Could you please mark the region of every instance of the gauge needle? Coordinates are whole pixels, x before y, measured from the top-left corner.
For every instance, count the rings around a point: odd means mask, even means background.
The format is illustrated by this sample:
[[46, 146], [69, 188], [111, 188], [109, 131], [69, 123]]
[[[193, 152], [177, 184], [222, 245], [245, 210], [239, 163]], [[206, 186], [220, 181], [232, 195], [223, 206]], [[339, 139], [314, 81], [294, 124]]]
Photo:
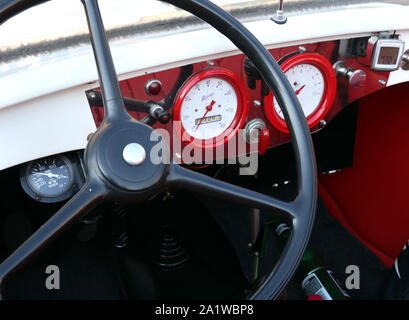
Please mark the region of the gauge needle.
[[206, 107], [206, 111], [203, 117], [202, 117], [195, 130], [196, 131], [199, 127], [209, 111], [211, 111], [213, 106], [216, 103], [213, 99], [212, 102]]
[[54, 177], [54, 174], [50, 173], [48, 173], [36, 172], [35, 175], [37, 175], [46, 176], [50, 178]]
[[49, 178], [67, 178], [66, 176], [54, 174], [52, 173], [44, 173], [38, 172], [34, 174], [39, 175], [47, 176]]
[[305, 85], [302, 86], [302, 87], [295, 91], [296, 96], [297, 95], [304, 89]]

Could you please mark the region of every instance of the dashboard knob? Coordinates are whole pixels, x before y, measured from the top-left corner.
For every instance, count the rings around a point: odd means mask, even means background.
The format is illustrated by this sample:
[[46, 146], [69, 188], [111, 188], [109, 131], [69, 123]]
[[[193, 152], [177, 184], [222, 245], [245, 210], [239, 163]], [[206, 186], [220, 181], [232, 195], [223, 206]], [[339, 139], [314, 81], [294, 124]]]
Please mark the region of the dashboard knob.
[[366, 73], [362, 70], [358, 69], [356, 70], [350, 70], [347, 74], [348, 80], [351, 86], [356, 88], [364, 86], [364, 85], [366, 82]]
[[358, 69], [354, 70], [347, 67], [345, 63], [342, 61], [338, 61], [333, 66], [337, 76], [340, 76], [346, 79], [352, 87], [356, 88], [365, 86], [366, 81], [366, 75], [365, 71]]
[[158, 105], [156, 102], [152, 101], [148, 101], [144, 104], [149, 108], [149, 112], [152, 117], [157, 120], [161, 123], [164, 124], [169, 122], [170, 118], [170, 113], [166, 110], [164, 110], [162, 106]]
[[252, 120], [248, 122], [245, 128], [244, 135], [245, 133], [245, 139], [248, 144], [254, 143], [258, 143], [259, 141], [259, 137], [260, 131], [266, 128], [266, 126], [263, 120], [257, 118]]
[[258, 143], [258, 150], [260, 155], [263, 155], [267, 149], [270, 138], [270, 132], [267, 128], [263, 120], [259, 119], [253, 119], [247, 123], [244, 133], [245, 133], [245, 139], [248, 144], [254, 143]]

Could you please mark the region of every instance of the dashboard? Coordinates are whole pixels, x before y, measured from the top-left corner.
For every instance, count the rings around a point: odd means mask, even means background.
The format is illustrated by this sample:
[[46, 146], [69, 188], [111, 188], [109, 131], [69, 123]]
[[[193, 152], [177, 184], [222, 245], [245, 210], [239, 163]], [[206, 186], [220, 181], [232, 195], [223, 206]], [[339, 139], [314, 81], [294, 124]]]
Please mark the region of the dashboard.
[[[0, 151], [8, 157], [0, 157], [0, 170], [5, 169], [48, 156], [86, 148], [88, 134], [95, 132], [99, 117], [90, 112], [90, 97], [84, 93], [98, 88], [99, 82], [90, 44], [77, 47], [49, 48], [31, 59], [17, 60], [15, 64], [6, 64], [5, 68], [25, 62], [24, 66], [9, 70], [3, 68], [0, 83], [6, 94], [0, 97], [0, 124], [2, 128], [0, 139]], [[344, 43], [363, 37], [379, 38], [387, 30], [394, 32], [409, 46], [408, 6], [362, 4], [338, 10], [329, 10], [305, 12], [291, 16], [291, 23], [277, 25], [268, 18], [246, 22], [245, 25], [278, 60], [303, 47], [308, 51], [322, 55], [332, 64], [341, 60], [346, 62], [347, 69], [366, 71], [366, 85], [361, 88], [349, 88], [348, 81], [337, 75], [337, 91], [332, 105], [323, 119], [326, 123], [317, 124], [312, 132], [322, 131], [333, 119], [348, 103], [374, 91], [400, 83], [409, 81], [409, 72], [401, 68], [391, 72], [374, 72], [356, 62], [354, 58], [344, 54]], [[259, 101], [263, 110], [264, 98], [261, 93], [261, 80], [256, 80], [256, 89], [250, 89], [247, 85], [247, 76], [243, 70], [245, 59], [231, 42], [211, 28], [202, 27], [197, 29], [140, 38], [132, 34], [121, 38], [114, 37], [110, 42], [113, 58], [124, 96], [135, 100], [161, 102], [175, 86], [178, 90], [184, 83], [176, 83], [180, 71], [187, 72], [190, 65], [194, 69], [189, 76], [203, 69], [211, 67], [228, 69], [240, 77], [246, 88], [249, 98], [249, 109], [243, 130], [254, 118]], [[288, 135], [272, 126], [262, 110], [260, 116], [269, 130], [268, 148], [284, 144], [290, 140]], [[160, 94], [153, 96], [146, 94], [144, 87], [149, 79], [159, 79], [163, 85]], [[152, 125], [156, 128], [171, 128], [173, 119], [164, 125], [158, 121]], [[166, 100], [167, 114], [172, 115], [174, 101]], [[134, 108], [135, 117], [139, 119], [145, 118], [147, 112], [139, 112]], [[358, 57], [360, 63], [369, 65], [371, 57]], [[372, 52], [371, 43], [367, 47], [368, 54]], [[92, 103], [92, 111], [98, 108]]]
[[[256, 69], [244, 55], [235, 55], [228, 57], [205, 61], [127, 79], [120, 82], [121, 89], [129, 112], [134, 118], [146, 121], [156, 129], [162, 129], [172, 150], [174, 159], [180, 159], [181, 163], [203, 162], [205, 151], [214, 150], [214, 160], [233, 158], [256, 151], [262, 155], [268, 149], [289, 142], [290, 138], [283, 113], [274, 94], [267, 88]], [[299, 100], [311, 132], [316, 132], [326, 127], [335, 116], [345, 107], [361, 97], [386, 87], [390, 72], [383, 69], [371, 67], [371, 62], [375, 59], [374, 50], [380, 38], [375, 36], [336, 41], [328, 41], [269, 50], [271, 54], [280, 64]], [[99, 126], [103, 118], [103, 109], [98, 88], [86, 92], [96, 125]], [[391, 34], [388, 39], [384, 39], [388, 44], [399, 40], [399, 35]], [[390, 63], [400, 60], [403, 51], [396, 52], [392, 50], [395, 54]], [[151, 111], [156, 107], [165, 119], [157, 116]], [[202, 156], [182, 157], [190, 152], [197, 155], [202, 150]], [[389, 49], [383, 52], [392, 53]], [[227, 147], [230, 143], [232, 151]], [[152, 116], [147, 119], [147, 114]]]
[[[126, 108], [131, 116], [154, 127], [164, 138], [170, 147], [174, 161], [200, 169], [212, 163], [219, 163], [252, 153], [262, 155], [269, 149], [289, 143], [290, 137], [283, 112], [275, 95], [266, 85], [251, 61], [241, 54], [217, 59], [203, 61], [119, 81]], [[344, 108], [360, 98], [385, 87], [391, 72], [401, 67], [404, 56], [404, 42], [399, 39], [399, 33], [381, 35], [305, 44], [269, 50], [284, 72], [300, 103], [310, 129], [313, 134], [325, 128]], [[60, 202], [72, 197], [85, 182], [82, 152], [68, 152], [31, 161], [20, 166], [20, 181], [25, 192], [34, 200], [46, 203]], [[86, 90], [86, 96], [96, 127], [100, 125], [104, 116], [100, 88]]]

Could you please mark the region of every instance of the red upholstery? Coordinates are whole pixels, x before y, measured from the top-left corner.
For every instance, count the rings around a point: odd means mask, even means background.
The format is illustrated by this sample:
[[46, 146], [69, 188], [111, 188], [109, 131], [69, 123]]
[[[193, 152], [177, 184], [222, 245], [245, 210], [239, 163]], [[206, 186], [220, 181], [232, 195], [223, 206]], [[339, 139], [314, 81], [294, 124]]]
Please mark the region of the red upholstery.
[[409, 82], [387, 88], [364, 98], [360, 102], [359, 109], [353, 167], [331, 175], [320, 175], [319, 194], [323, 199], [331, 215], [342, 223], [352, 233], [356, 236], [373, 252], [377, 255], [385, 266], [391, 266], [405, 243], [409, 238]]

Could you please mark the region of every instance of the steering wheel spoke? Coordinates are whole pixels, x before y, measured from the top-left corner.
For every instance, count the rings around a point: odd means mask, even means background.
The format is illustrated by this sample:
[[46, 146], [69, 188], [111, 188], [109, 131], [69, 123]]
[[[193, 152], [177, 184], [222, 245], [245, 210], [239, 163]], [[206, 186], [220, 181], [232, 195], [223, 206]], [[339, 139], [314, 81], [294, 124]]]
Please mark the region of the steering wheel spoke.
[[87, 182], [75, 196], [70, 200], [33, 234], [0, 264], [0, 297], [1, 291], [6, 281], [19, 269], [29, 261], [40, 251], [49, 244], [61, 233], [78, 220], [85, 214], [103, 201], [106, 192], [100, 183]]
[[179, 188], [189, 190], [208, 196], [212, 196], [219, 199], [250, 207], [257, 208], [273, 215], [278, 215], [287, 218], [294, 220], [297, 216], [298, 201], [290, 202], [283, 201], [265, 194], [254, 191], [225, 182], [185, 168], [177, 164], [173, 164], [167, 179], [170, 187]]
[[102, 99], [104, 108], [104, 121], [113, 123], [112, 122], [130, 119], [130, 117], [126, 110], [119, 84], [107, 38], [100, 12], [97, 0], [81, 0], [84, 6], [88, 23], [93, 51], [98, 72], [102, 95]]

